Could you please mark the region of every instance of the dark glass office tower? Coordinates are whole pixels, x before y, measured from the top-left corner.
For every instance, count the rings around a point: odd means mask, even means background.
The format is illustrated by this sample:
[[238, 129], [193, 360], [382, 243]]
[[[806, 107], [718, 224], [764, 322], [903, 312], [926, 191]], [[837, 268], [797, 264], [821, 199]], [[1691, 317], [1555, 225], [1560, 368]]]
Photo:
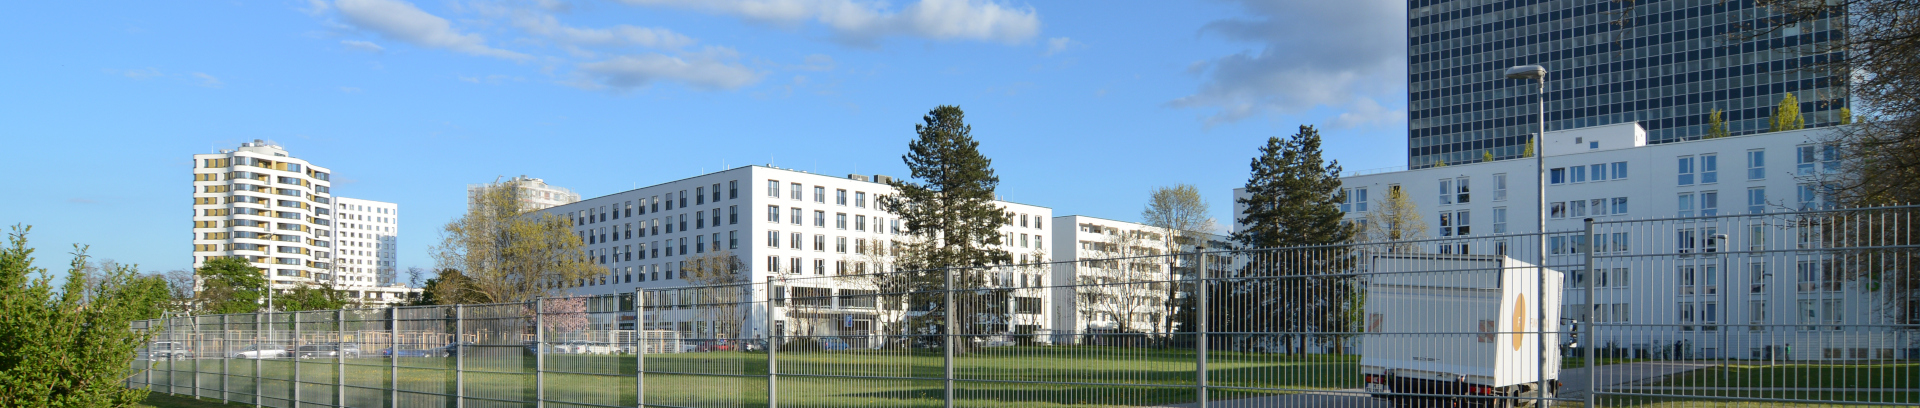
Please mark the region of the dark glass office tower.
[[[1830, 57], [1815, 54], [1813, 45], [1842, 36], [1834, 18], [1780, 29], [1760, 38], [1736, 40], [1729, 36], [1745, 24], [1762, 28], [1770, 12], [1748, 0], [1659, 0], [1630, 2], [1604, 0], [1410, 0], [1409, 4], [1409, 168], [1483, 161], [1489, 153], [1496, 160], [1520, 157], [1537, 124], [1536, 87], [1532, 82], [1504, 79], [1501, 71], [1515, 65], [1540, 64], [1547, 68], [1548, 131], [1638, 121], [1648, 132], [1648, 143], [1663, 143], [1701, 138], [1706, 132], [1710, 112], [1718, 108], [1733, 135], [1766, 132], [1768, 118], [1786, 93], [1795, 94], [1808, 127], [1837, 124], [1846, 95], [1819, 73], [1800, 68]], [[1623, 26], [1614, 23], [1629, 15]]]

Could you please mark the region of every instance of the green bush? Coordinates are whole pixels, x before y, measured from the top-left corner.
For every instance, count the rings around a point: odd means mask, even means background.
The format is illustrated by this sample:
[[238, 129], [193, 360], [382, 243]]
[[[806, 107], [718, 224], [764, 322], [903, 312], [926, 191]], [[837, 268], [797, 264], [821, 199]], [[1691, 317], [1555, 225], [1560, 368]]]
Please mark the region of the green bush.
[[131, 321], [157, 317], [169, 298], [165, 282], [155, 277], [140, 277], [132, 267], [116, 267], [90, 274], [84, 247], [76, 246], [64, 285], [56, 290], [46, 269], [33, 267], [32, 250], [26, 246], [29, 227], [15, 226], [9, 236], [9, 244], [0, 250], [0, 407], [135, 407], [147, 396], [147, 390], [126, 388], [123, 381], [139, 371], [130, 367], [137, 351], [149, 338], [130, 329]]

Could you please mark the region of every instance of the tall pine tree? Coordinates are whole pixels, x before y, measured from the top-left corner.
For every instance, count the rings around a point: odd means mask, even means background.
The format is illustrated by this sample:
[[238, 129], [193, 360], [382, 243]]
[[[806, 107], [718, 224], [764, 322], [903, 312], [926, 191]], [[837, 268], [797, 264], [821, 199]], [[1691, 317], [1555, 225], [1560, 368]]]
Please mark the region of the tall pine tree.
[[[915, 128], [918, 138], [909, 144], [909, 153], [902, 158], [916, 181], [896, 180], [889, 183], [898, 192], [880, 198], [881, 205], [897, 216], [918, 239], [904, 241], [907, 253], [896, 257], [896, 267], [918, 295], [909, 298], [910, 306], [927, 308], [928, 312], [911, 324], [915, 330], [927, 334], [984, 334], [982, 320], [993, 321], [1007, 312], [1005, 302], [997, 301], [1007, 295], [997, 290], [977, 290], [988, 288], [989, 266], [1011, 262], [1011, 254], [996, 247], [1002, 243], [999, 228], [1007, 222], [1007, 215], [994, 201], [998, 178], [991, 167], [991, 160], [981, 154], [959, 107], [942, 105], [929, 112]], [[952, 272], [954, 327], [948, 330], [943, 321], [950, 310], [943, 297], [948, 272]]]
[[[1343, 220], [1338, 205], [1342, 198], [1338, 161], [1325, 161], [1322, 156], [1320, 134], [1311, 126], [1301, 126], [1298, 132], [1285, 139], [1271, 137], [1251, 164], [1251, 175], [1245, 186], [1238, 221], [1244, 228], [1234, 233], [1234, 239], [1247, 249], [1244, 266], [1209, 289], [1224, 301], [1210, 304], [1211, 319], [1219, 330], [1233, 332], [1344, 332], [1356, 324], [1351, 317], [1360, 304], [1352, 277], [1338, 275], [1352, 271], [1352, 250], [1338, 244], [1349, 243], [1356, 235], [1356, 228]], [[1340, 337], [1291, 334], [1281, 339], [1289, 352], [1304, 352], [1309, 341], [1332, 341], [1337, 349]], [[1231, 347], [1242, 348], [1265, 341], [1243, 337]]]

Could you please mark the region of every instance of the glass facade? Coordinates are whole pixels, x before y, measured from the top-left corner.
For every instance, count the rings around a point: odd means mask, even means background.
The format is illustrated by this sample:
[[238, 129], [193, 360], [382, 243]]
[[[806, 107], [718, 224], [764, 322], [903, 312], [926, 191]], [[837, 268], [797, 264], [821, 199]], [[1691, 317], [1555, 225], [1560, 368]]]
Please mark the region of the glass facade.
[[1511, 66], [1538, 64], [1547, 68], [1547, 126], [1549, 131], [1637, 121], [1647, 131], [1649, 144], [1698, 139], [1706, 133], [1710, 112], [1719, 109], [1733, 136], [1763, 132], [1779, 101], [1790, 91], [1798, 99], [1807, 127], [1837, 124], [1846, 96], [1817, 71], [1798, 69], [1830, 58], [1813, 52], [1814, 45], [1842, 35], [1833, 18], [1778, 29], [1758, 38], [1736, 38], [1732, 34], [1746, 27], [1766, 28], [1764, 19], [1775, 16], [1750, 0], [1661, 0], [1630, 2], [1603, 0], [1409, 0], [1409, 169], [1483, 161], [1489, 154], [1496, 160], [1519, 158], [1537, 127], [1536, 83], [1503, 78], [1502, 71]]

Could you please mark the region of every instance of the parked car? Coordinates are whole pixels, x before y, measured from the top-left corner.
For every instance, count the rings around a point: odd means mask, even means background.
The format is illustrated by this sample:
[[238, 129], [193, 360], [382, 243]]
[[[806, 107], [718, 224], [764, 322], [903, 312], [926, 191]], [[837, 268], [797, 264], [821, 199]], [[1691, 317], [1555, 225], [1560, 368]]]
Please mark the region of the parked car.
[[[429, 348], [402, 348], [397, 351], [399, 357], [440, 357], [444, 355], [444, 350], [440, 347], [433, 347]], [[380, 356], [392, 357], [396, 353], [394, 347], [380, 350]]]
[[698, 345], [694, 351], [704, 352], [721, 351], [730, 351], [735, 349], [735, 345], [731, 341], [723, 339], [717, 340], [702, 340], [697, 343]]
[[286, 345], [274, 343], [267, 344], [253, 344], [247, 345], [229, 357], [231, 358], [248, 359], [273, 358], [285, 358], [290, 356]]
[[187, 347], [185, 343], [177, 342], [154, 342], [149, 344], [144, 355], [148, 360], [171, 360], [188, 359], [193, 357], [193, 352]]
[[566, 354], [613, 354], [613, 346], [606, 342], [575, 340], [558, 343], [552, 346], [552, 352]]
[[330, 343], [322, 343], [320, 344], [312, 344], [297, 346], [294, 352], [294, 356], [298, 358], [332, 357], [341, 356], [352, 358], [356, 358], [360, 356], [360, 351], [357, 345], [350, 344]]
[[840, 338], [832, 337], [820, 338], [819, 341], [822, 350], [835, 351], [847, 350], [851, 348], [849, 344]]
[[476, 343], [472, 342], [458, 342], [456, 343], [451, 343], [446, 346], [435, 349], [439, 351], [438, 356], [445, 357], [453, 357], [461, 355], [464, 349], [476, 346]]

